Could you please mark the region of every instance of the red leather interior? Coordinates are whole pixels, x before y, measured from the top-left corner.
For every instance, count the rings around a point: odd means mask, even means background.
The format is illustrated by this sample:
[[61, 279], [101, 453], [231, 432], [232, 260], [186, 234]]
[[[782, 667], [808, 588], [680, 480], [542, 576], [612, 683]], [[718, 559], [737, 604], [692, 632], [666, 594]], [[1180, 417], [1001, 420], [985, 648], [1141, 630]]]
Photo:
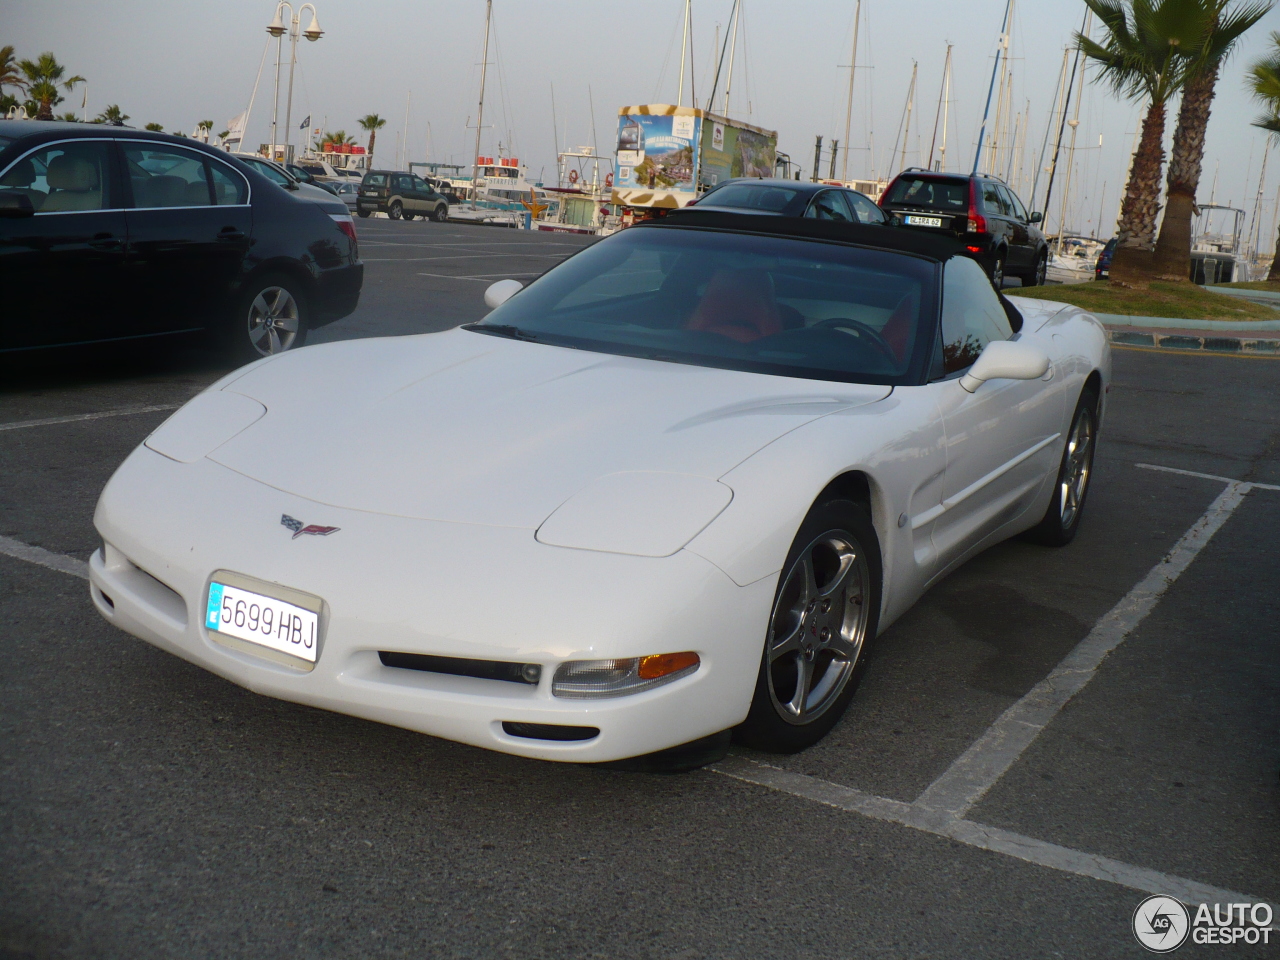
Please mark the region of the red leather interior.
[[918, 311], [918, 296], [914, 292], [904, 295], [881, 331], [882, 337], [893, 350], [899, 362], [904, 362], [911, 345], [912, 336]]
[[782, 316], [776, 300], [771, 276], [767, 273], [741, 269], [721, 269], [713, 275], [702, 298], [686, 326], [688, 330], [716, 333], [742, 343], [779, 333], [783, 330]]

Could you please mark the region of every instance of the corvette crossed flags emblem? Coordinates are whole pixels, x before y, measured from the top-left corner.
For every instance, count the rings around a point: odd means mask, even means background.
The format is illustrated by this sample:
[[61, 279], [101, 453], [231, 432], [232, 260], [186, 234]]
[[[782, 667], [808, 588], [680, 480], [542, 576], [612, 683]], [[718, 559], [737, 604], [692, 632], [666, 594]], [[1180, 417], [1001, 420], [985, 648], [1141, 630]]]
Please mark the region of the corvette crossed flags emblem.
[[326, 536], [341, 529], [335, 526], [325, 526], [313, 524], [305, 525], [301, 521], [283, 513], [280, 520], [282, 525], [293, 531], [293, 540], [304, 534]]

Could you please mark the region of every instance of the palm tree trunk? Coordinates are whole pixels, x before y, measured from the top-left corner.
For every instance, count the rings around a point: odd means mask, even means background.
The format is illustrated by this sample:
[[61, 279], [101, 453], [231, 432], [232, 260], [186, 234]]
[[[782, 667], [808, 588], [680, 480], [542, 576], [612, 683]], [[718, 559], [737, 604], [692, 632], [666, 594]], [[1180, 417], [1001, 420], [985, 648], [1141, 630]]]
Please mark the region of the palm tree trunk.
[[368, 149], [368, 169], [373, 169], [373, 162], [374, 148], [376, 140], [376, 129], [370, 131], [370, 135]]
[[1111, 282], [1123, 285], [1144, 284], [1153, 276], [1152, 253], [1164, 153], [1162, 143], [1166, 109], [1165, 104], [1152, 102], [1143, 123], [1141, 138], [1125, 193], [1118, 225], [1118, 240], [1110, 272]]
[[1167, 185], [1166, 208], [1153, 259], [1154, 270], [1161, 280], [1189, 282], [1190, 270], [1191, 220], [1201, 173], [1206, 130], [1210, 115], [1218, 71], [1216, 67], [1190, 82], [1184, 89], [1177, 128], [1174, 136]]

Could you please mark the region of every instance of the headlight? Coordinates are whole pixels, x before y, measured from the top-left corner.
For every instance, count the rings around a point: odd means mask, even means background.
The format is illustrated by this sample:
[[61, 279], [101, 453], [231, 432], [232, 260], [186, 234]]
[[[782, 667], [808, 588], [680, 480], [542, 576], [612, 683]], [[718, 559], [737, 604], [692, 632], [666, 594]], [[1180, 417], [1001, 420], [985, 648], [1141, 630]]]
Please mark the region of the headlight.
[[701, 663], [699, 655], [693, 652], [671, 653], [636, 658], [570, 661], [561, 664], [553, 675], [552, 694], [558, 697], [572, 699], [591, 699], [615, 697], [641, 692], [670, 682], [695, 672]]

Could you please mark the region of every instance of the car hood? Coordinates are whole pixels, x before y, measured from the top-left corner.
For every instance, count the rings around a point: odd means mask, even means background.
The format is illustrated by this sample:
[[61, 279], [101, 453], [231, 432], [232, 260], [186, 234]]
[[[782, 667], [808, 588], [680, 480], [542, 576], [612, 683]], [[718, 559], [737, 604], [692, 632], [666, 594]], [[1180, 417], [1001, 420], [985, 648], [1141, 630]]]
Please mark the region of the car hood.
[[717, 478], [783, 434], [819, 417], [886, 397], [891, 387], [820, 382], [608, 355], [455, 330], [439, 334], [361, 340], [310, 347], [261, 362], [220, 388], [258, 401], [268, 412], [208, 455], [212, 460], [275, 488], [335, 506], [414, 518], [535, 528], [572, 495], [599, 478], [629, 471], [653, 471]]

